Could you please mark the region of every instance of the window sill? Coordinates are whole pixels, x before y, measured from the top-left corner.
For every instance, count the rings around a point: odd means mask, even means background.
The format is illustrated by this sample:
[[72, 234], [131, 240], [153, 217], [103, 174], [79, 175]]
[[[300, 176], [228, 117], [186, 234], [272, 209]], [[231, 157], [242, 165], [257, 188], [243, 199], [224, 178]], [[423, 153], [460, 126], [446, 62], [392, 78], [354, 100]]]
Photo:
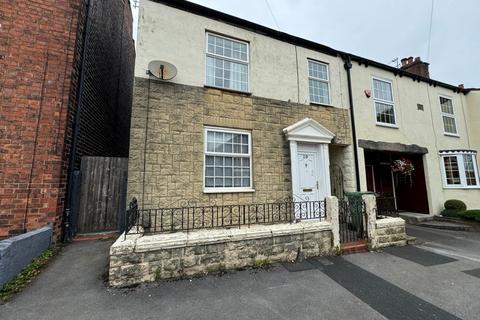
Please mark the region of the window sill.
[[444, 186], [444, 189], [452, 189], [467, 190], [471, 189], [475, 190], [480, 189], [480, 186]]
[[448, 133], [444, 132], [444, 135], [447, 136], [456, 138], [460, 138], [460, 135], [456, 134]]
[[251, 193], [255, 192], [255, 189], [251, 188], [238, 188], [232, 187], [234, 188], [205, 188], [203, 189], [203, 193], [207, 193], [211, 194], [218, 193]]
[[330, 104], [326, 104], [315, 102], [311, 102], [308, 104], [315, 106], [319, 106], [331, 108], [334, 108], [335, 106]]
[[247, 96], [251, 96], [252, 94], [252, 93], [248, 91], [244, 91], [232, 89], [220, 87], [208, 85], [207, 86], [205, 83], [204, 88], [211, 89], [216, 89], [228, 92], [242, 94]]
[[382, 127], [392, 128], [395, 129], [399, 129], [399, 126], [397, 125], [384, 123], [376, 122], [376, 125]]

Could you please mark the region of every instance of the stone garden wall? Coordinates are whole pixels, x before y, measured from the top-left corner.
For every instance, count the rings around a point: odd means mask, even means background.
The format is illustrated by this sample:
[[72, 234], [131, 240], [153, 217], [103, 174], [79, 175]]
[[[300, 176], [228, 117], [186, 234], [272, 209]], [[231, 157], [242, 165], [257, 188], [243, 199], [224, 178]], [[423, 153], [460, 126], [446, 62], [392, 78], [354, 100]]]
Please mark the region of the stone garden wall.
[[376, 213], [376, 201], [374, 195], [364, 195], [363, 198], [365, 202], [367, 219], [367, 223], [368, 241], [369, 239], [371, 249], [378, 249], [391, 246], [402, 246], [407, 244], [407, 237], [405, 229], [405, 220], [398, 217], [385, 217], [377, 218]]
[[303, 258], [331, 254], [333, 250], [332, 222], [327, 221], [320, 222], [304, 222], [289, 224], [267, 225], [259, 225], [236, 229], [199, 230], [187, 233], [183, 232], [143, 236], [137, 235], [128, 235], [126, 239], [122, 236], [111, 246], [110, 253], [109, 282], [111, 286], [120, 287], [163, 279], [185, 277], [230, 269], [238, 269], [265, 262], [294, 261], [300, 254]]

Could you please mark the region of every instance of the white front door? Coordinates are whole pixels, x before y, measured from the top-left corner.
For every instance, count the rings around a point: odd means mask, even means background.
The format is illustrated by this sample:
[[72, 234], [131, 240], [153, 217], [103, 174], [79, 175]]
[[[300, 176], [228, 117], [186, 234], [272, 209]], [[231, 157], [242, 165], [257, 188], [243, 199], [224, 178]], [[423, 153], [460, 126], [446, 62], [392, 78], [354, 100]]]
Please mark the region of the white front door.
[[296, 181], [297, 185], [295, 189], [294, 197], [295, 205], [295, 215], [297, 219], [317, 219], [324, 215], [325, 211], [323, 205], [323, 201], [326, 195], [324, 188], [325, 177], [324, 177], [322, 168], [323, 168], [325, 164], [322, 157], [320, 145], [305, 144], [301, 144], [298, 146], [297, 157], [297, 164]]
[[320, 200], [319, 197], [318, 186], [319, 188], [318, 163], [318, 156], [317, 152], [305, 151], [299, 151], [297, 155], [298, 161], [298, 194], [295, 201], [316, 201]]

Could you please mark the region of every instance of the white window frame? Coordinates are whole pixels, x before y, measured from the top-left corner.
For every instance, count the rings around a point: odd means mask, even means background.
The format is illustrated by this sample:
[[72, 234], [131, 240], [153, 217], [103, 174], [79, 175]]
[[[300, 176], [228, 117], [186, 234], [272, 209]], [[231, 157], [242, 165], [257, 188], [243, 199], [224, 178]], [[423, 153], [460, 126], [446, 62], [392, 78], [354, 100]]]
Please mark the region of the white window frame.
[[[438, 100], [440, 108], [441, 119], [442, 123], [443, 131], [444, 135], [449, 136], [456, 137], [460, 137], [459, 133], [458, 132], [458, 128], [456, 118], [456, 114], [455, 107], [453, 102], [453, 98], [450, 96], [443, 95], [439, 95]], [[453, 119], [455, 124], [456, 133], [452, 133], [448, 132], [445, 130], [445, 126], [443, 121], [444, 117], [447, 117]], [[443, 112], [441, 103], [440, 98], [442, 98], [447, 99], [451, 101], [453, 114]]]
[[[205, 34], [205, 68], [204, 85], [208, 87], [212, 87], [220, 89], [240, 92], [245, 93], [250, 93], [250, 44], [249, 42], [230, 37], [225, 36], [214, 32], [207, 31]], [[232, 62], [237, 63], [243, 64], [247, 66], [247, 88], [245, 91], [236, 89], [219, 86], [208, 84], [207, 77], [207, 61], [206, 57], [210, 57], [224, 60]], [[208, 52], [208, 37], [209, 35], [244, 44], [246, 44], [247, 50], [247, 61], [237, 59], [223, 56]]]
[[[371, 81], [372, 89], [373, 105], [374, 117], [376, 125], [381, 126], [393, 128], [399, 128], [398, 121], [397, 113], [396, 111], [394, 94], [393, 89], [393, 81], [391, 80], [375, 76], [373, 76]], [[377, 115], [376, 102], [393, 106], [394, 117], [395, 119], [395, 123], [391, 124], [392, 123], [379, 122], [377, 119]], [[375, 90], [374, 81], [376, 80], [378, 81], [390, 83], [391, 93], [392, 97], [392, 101], [385, 100], [376, 98], [375, 95]]]
[[[253, 185], [253, 166], [252, 147], [252, 143], [251, 132], [247, 130], [227, 128], [210, 126], [204, 126], [204, 138], [203, 171], [203, 193], [227, 193], [250, 192], [255, 192]], [[238, 157], [249, 158], [250, 160], [250, 186], [246, 187], [206, 187], [206, 156]], [[213, 152], [207, 150], [207, 134], [209, 131], [239, 134], [246, 134], [248, 137], [248, 154], [229, 153], [221, 152]]]
[[[332, 106], [331, 97], [330, 77], [329, 64], [316, 60], [307, 58], [307, 66], [308, 80], [310, 80], [319, 81], [327, 84], [328, 92], [328, 103], [324, 103], [315, 101], [311, 101], [310, 96], [310, 86], [308, 82], [309, 93], [308, 95], [310, 103], [314, 104]], [[310, 61], [311, 62], [315, 64], [323, 65], [326, 67], [327, 75], [327, 80], [311, 76], [309, 70], [310, 70], [309, 65]]]
[[[445, 189], [480, 189], [480, 181], [478, 173], [478, 169], [476, 156], [476, 152], [461, 152], [453, 151], [451, 152], [448, 151], [440, 153], [441, 169], [442, 175], [443, 185]], [[460, 180], [461, 184], [448, 184], [447, 179], [445, 166], [444, 159], [446, 157], [456, 157], [459, 172]], [[476, 182], [476, 185], [471, 186], [467, 184], [465, 170], [465, 166], [463, 156], [465, 155], [471, 155], [473, 164]]]

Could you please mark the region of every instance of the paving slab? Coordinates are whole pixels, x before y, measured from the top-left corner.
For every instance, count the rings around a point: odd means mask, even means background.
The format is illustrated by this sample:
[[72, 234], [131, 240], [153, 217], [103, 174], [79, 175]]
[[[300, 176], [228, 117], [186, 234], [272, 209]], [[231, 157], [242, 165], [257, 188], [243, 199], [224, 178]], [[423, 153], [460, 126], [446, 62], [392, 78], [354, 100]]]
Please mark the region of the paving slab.
[[480, 278], [480, 268], [475, 269], [462, 271], [465, 273], [471, 275], [475, 277]]
[[420, 264], [424, 266], [430, 266], [442, 264], [451, 262], [456, 261], [456, 259], [429, 251], [413, 246], [405, 246], [401, 247], [390, 247], [383, 250], [388, 253], [407, 260]]
[[72, 243], [60, 255], [27, 289], [12, 300], [0, 306], [0, 319], [5, 320], [17, 319], [21, 320], [36, 319], [100, 319], [104, 320], [143, 319], [203, 319], [207, 320], [216, 319], [338, 319], [382, 320], [387, 319], [317, 269], [290, 272], [278, 263], [268, 270], [247, 270], [186, 280], [166, 281], [124, 289], [108, 289], [102, 279], [107, 262], [109, 243], [105, 241]]
[[469, 320], [478, 320], [480, 312], [480, 299], [477, 298], [480, 293], [480, 279], [471, 276], [461, 271], [466, 270], [470, 270], [478, 267], [478, 263], [473, 261], [460, 259], [449, 263], [427, 266], [392, 255], [386, 252], [370, 252], [365, 254], [345, 256], [346, 260], [364, 269], [410, 293], [462, 319]]
[[334, 264], [321, 267], [322, 271], [357, 297], [390, 320], [402, 320], [406, 319], [415, 320], [461, 320], [458, 317], [422, 299], [379, 277], [340, 257], [333, 257], [329, 259]]
[[434, 220], [436, 221], [431, 221], [419, 223], [418, 226], [423, 227], [446, 230], [463, 231], [468, 231], [472, 229], [472, 227], [468, 225], [464, 224], [451, 222], [444, 221], [440, 221]]

